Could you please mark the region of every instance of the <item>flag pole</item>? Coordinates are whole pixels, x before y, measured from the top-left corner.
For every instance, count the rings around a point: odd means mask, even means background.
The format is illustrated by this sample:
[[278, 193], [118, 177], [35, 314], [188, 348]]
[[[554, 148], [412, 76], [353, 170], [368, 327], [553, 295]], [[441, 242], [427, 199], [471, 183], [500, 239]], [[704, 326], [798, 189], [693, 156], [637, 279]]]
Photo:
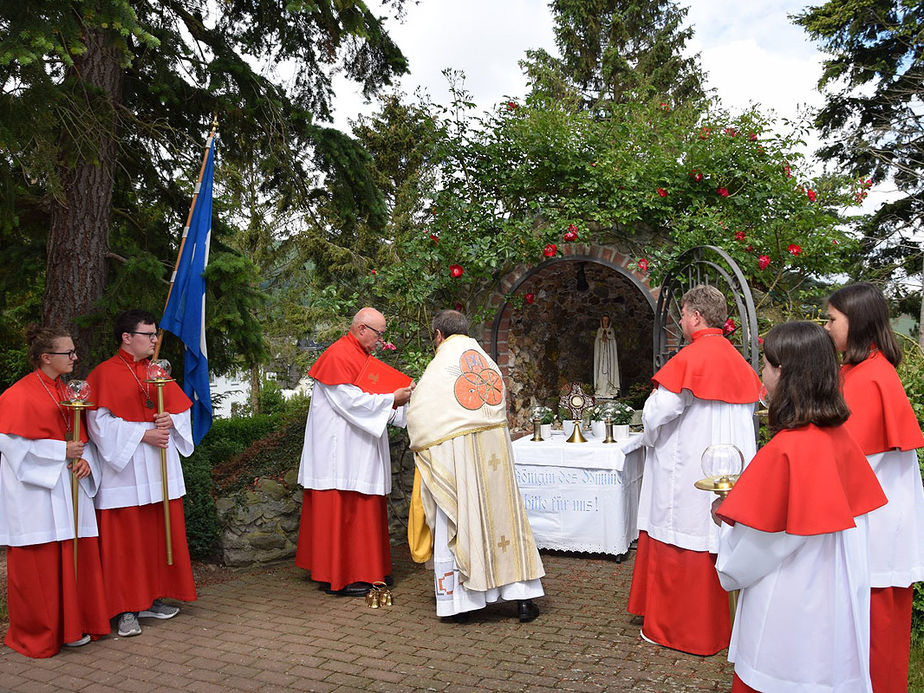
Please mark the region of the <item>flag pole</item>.
[[[185, 244], [189, 228], [195, 208], [209, 152], [213, 144], [214, 137], [218, 128], [217, 114], [215, 113], [205, 148], [196, 186], [194, 190], [188, 215], [185, 223], [173, 273], [171, 277], [165, 304], [165, 309], [168, 304]], [[158, 331], [157, 340], [154, 353], [150, 360], [157, 361], [165, 330], [161, 327]]]

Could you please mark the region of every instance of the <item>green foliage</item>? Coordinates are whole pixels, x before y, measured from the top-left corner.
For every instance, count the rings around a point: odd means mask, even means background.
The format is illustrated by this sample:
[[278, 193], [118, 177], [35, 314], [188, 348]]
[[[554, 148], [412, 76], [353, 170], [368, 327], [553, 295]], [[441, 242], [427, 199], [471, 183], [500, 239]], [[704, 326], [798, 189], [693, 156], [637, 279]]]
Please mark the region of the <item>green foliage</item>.
[[816, 124], [828, 140], [819, 155], [850, 173], [876, 183], [892, 180], [902, 196], [886, 202], [859, 226], [864, 236], [862, 251], [852, 272], [858, 277], [889, 277], [899, 268], [912, 275], [920, 272], [920, 243], [915, 234], [924, 215], [924, 127], [919, 101], [924, 85], [924, 3], [914, 0], [829, 0], [810, 7], [795, 18], [828, 56], [819, 85], [827, 101], [817, 116]]
[[[902, 336], [903, 358], [899, 366], [898, 372], [914, 411], [919, 425], [924, 427], [924, 350], [915, 342]], [[924, 586], [920, 583], [915, 583], [914, 588], [912, 619], [912, 640], [917, 646], [924, 647]], [[918, 449], [918, 456], [919, 463], [924, 475], [924, 450]]]

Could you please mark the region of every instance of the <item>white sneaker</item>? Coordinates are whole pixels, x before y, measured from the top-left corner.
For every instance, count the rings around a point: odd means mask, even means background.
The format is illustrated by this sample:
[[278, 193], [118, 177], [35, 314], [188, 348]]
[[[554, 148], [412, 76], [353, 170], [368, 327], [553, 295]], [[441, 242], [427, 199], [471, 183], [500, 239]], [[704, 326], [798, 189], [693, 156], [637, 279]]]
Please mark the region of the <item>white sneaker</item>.
[[166, 604], [160, 600], [155, 600], [149, 608], [138, 613], [138, 618], [146, 618], [169, 619], [179, 614], [180, 608]]
[[140, 635], [142, 631], [139, 623], [138, 622], [136, 614], [132, 612], [125, 612], [120, 617], [118, 625], [118, 635], [122, 637], [128, 637]]
[[70, 642], [63, 643], [65, 647], [70, 647], [74, 648], [83, 646], [87, 644], [92, 640], [89, 634], [84, 634], [80, 639]]

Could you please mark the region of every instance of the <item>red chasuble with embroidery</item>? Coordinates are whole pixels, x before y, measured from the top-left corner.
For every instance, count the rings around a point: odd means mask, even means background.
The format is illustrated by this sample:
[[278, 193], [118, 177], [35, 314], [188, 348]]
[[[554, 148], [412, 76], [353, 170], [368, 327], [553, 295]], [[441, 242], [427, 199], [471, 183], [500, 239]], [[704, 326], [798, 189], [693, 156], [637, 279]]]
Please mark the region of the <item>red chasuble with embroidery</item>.
[[847, 364], [842, 367], [841, 374], [844, 397], [851, 411], [850, 417], [844, 425], [863, 450], [864, 454], [870, 455], [895, 449], [906, 451], [924, 447], [924, 438], [900, 380], [892, 364], [876, 349], [867, 359], [858, 364]]
[[779, 532], [807, 536], [836, 532], [856, 526], [853, 519], [886, 504], [887, 499], [865, 456], [844, 426], [825, 427], [809, 426], [779, 432], [757, 454], [741, 475], [728, 497], [718, 508], [717, 514], [731, 523], [740, 522], [751, 528], [770, 533]]
[[[157, 386], [146, 382], [149, 359], [134, 361], [132, 356], [121, 348], [116, 355], [98, 365], [86, 379], [91, 386], [92, 399], [98, 407], [104, 407], [121, 420], [136, 422], [151, 421], [157, 410]], [[176, 382], [169, 382], [163, 387], [164, 401], [164, 411], [173, 414], [179, 414], [190, 408], [192, 403]]]
[[[33, 440], [69, 440], [68, 432], [73, 425], [73, 412], [59, 404], [67, 399], [64, 385], [59, 379], [53, 380], [38, 369], [15, 383], [0, 395], [0, 433], [17, 436]], [[83, 415], [81, 415], [81, 440], [87, 441], [86, 427], [83, 423]]]
[[707, 328], [694, 333], [690, 344], [686, 345], [651, 378], [655, 384], [677, 394], [686, 388], [696, 397], [703, 400], [722, 401], [732, 404], [748, 404], [759, 400], [760, 380], [755, 372], [719, 328]]

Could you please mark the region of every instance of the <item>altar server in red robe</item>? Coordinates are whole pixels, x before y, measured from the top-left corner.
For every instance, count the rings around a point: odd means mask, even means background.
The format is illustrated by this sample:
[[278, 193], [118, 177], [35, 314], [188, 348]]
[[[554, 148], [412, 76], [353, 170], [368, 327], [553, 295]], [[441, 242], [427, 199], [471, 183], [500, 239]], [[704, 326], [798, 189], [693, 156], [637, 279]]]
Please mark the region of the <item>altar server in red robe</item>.
[[[9, 623], [4, 644], [27, 656], [37, 658], [54, 656], [63, 645], [79, 646], [110, 632], [97, 539], [98, 533], [92, 498], [98, 487], [101, 472], [93, 446], [87, 443], [85, 427], [81, 425], [81, 441], [70, 441], [74, 414], [59, 404], [67, 399], [61, 376], [71, 372], [77, 357], [71, 337], [60, 328], [30, 328], [28, 336], [30, 362], [36, 368], [0, 395], [0, 544], [7, 546], [7, 600]], [[77, 576], [74, 572], [74, 524], [71, 469], [78, 479]]]
[[[161, 597], [193, 602], [196, 596], [186, 536], [182, 497], [186, 492], [180, 458], [193, 452], [189, 399], [174, 381], [164, 387], [164, 414], [156, 414], [157, 387], [147, 382], [149, 360], [156, 346], [155, 316], [144, 310], [128, 310], [115, 317], [114, 335], [119, 345], [116, 355], [98, 365], [88, 377], [98, 409], [88, 412], [89, 433], [102, 458], [102, 479], [96, 499], [101, 540], [101, 557], [111, 616], [119, 615], [118, 634], [125, 637], [141, 634], [138, 618], [170, 619], [179, 612], [178, 607], [161, 602]], [[166, 450], [173, 565], [167, 565], [160, 450]]]
[[901, 352], [888, 320], [888, 306], [881, 292], [873, 284], [857, 283], [840, 289], [829, 297], [827, 328], [844, 359], [841, 374], [844, 397], [852, 413], [845, 426], [858, 442], [876, 474], [888, 499], [888, 504], [870, 515], [872, 583], [871, 612], [871, 673], [875, 693], [906, 691], [909, 660], [913, 583], [924, 579], [924, 489], [916, 452], [924, 443], [919, 425], [895, 369], [901, 358]]
[[628, 607], [629, 612], [645, 617], [640, 635], [648, 641], [695, 655], [713, 655], [728, 645], [731, 630], [726, 596], [714, 570], [719, 531], [709, 517], [711, 496], [693, 486], [702, 476], [701, 457], [707, 446], [722, 443], [737, 445], [748, 462], [755, 452], [754, 406], [759, 396], [760, 382], [758, 376], [722, 332], [727, 316], [726, 298], [714, 287], [699, 285], [689, 290], [683, 297], [680, 325], [689, 342], [653, 376], [655, 387], [643, 409], [644, 433], [640, 441], [631, 441], [625, 448], [626, 453], [640, 445], [648, 446], [640, 495], [638, 517], [639, 537]]
[[314, 381], [298, 478], [305, 490], [295, 565], [310, 571], [310, 577], [328, 592], [351, 596], [365, 596], [373, 582], [390, 580], [391, 566], [386, 496], [391, 490], [391, 459], [386, 425], [405, 426], [406, 406], [413, 386], [400, 388], [391, 394], [369, 394], [353, 384], [386, 329], [386, 318], [377, 310], [366, 306], [354, 316], [348, 333], [326, 349], [308, 372]]
[[724, 502], [716, 501], [716, 515], [727, 523], [722, 526], [716, 568], [726, 590], [741, 589], [728, 657], [735, 665], [734, 691], [825, 691], [842, 693], [869, 692], [869, 525], [873, 512], [887, 501], [863, 453], [843, 424], [849, 413], [839, 391], [837, 356], [832, 341], [820, 326], [803, 321], [776, 326], [765, 336], [763, 379], [769, 395], [769, 424], [773, 437], [752, 460]]

